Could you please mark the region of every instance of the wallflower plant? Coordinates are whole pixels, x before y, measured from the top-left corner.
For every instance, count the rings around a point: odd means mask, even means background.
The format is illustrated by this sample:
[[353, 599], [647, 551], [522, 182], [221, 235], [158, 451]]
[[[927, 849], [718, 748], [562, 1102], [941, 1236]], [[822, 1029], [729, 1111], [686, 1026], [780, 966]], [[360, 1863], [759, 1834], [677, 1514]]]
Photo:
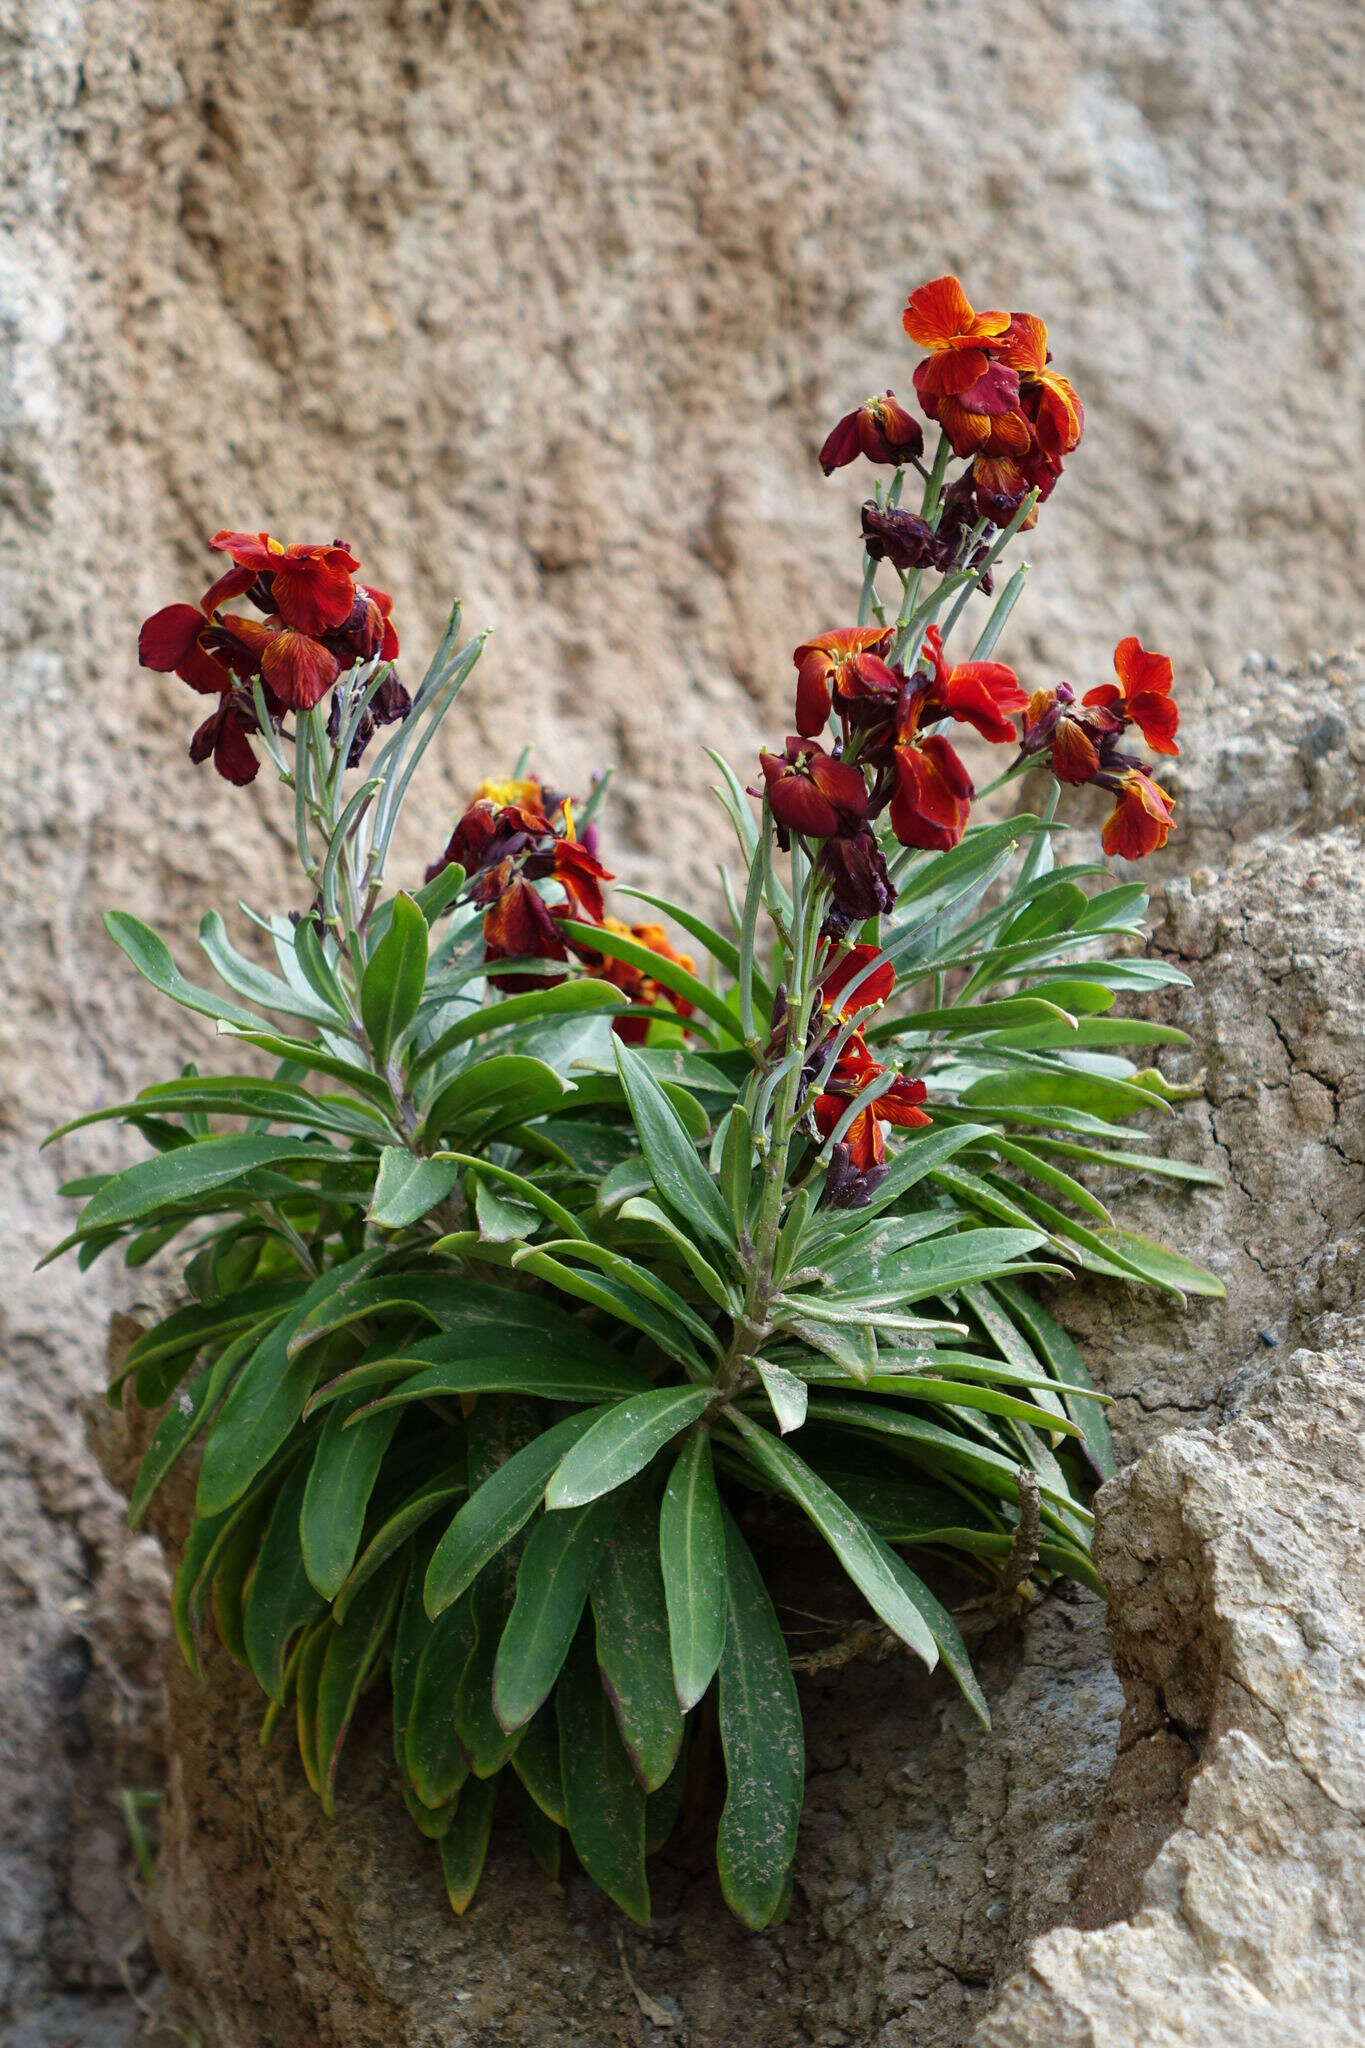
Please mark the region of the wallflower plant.
[[[304, 1772], [330, 1813], [344, 1744], [363, 1695], [378, 1695], [391, 1720], [396, 1782], [461, 1912], [478, 1884], [496, 1804], [511, 1803], [544, 1870], [557, 1873], [566, 1833], [585, 1872], [635, 1918], [650, 1914], [646, 1858], [724, 1782], [715, 1853], [725, 1899], [755, 1929], [785, 1909], [803, 1799], [803, 1722], [773, 1567], [805, 1517], [881, 1625], [988, 1717], [959, 1626], [928, 1581], [1034, 1594], [1060, 1578], [1092, 1585], [1089, 1493], [1114, 1468], [1103, 1410], [1076, 1349], [1030, 1283], [1082, 1271], [1179, 1292], [1217, 1292], [1208, 1274], [1115, 1223], [1085, 1170], [1209, 1177], [1145, 1149], [1170, 1093], [1144, 1052], [1181, 1034], [1116, 1012], [1116, 1000], [1185, 979], [1141, 952], [1145, 891], [1084, 857], [1058, 865], [1060, 788], [1093, 781], [1114, 795], [1105, 848], [1133, 859], [1165, 841], [1172, 806], [1124, 735], [1176, 752], [1170, 662], [1123, 638], [1114, 682], [1026, 689], [994, 653], [1028, 571], [993, 580], [1081, 437], [1082, 409], [1032, 316], [975, 311], [952, 277], [912, 293], [903, 324], [925, 354], [912, 383], [938, 441], [888, 392], [847, 415], [820, 453], [826, 473], [863, 459], [889, 472], [863, 508], [864, 568], [856, 614], [797, 647], [794, 730], [745, 783], [715, 757], [739, 860], [721, 873], [722, 920], [635, 890], [646, 921], [609, 915], [597, 820], [605, 779], [582, 808], [525, 768], [477, 790], [419, 887], [388, 889], [389, 846], [412, 778], [481, 652], [454, 614], [415, 697], [397, 681], [392, 607], [347, 548], [224, 531], [211, 542], [232, 564], [196, 605], [172, 604], [142, 627], [141, 660], [218, 701], [190, 751], [239, 785], [268, 763], [292, 798], [301, 895], [244, 953], [211, 909], [198, 940], [223, 993], [189, 980], [157, 934], [119, 910], [107, 930], [146, 981], [256, 1061], [160, 1083], [64, 1127], [122, 1118], [150, 1147], [130, 1168], [71, 1182], [80, 1264], [117, 1245], [133, 1268], [174, 1245], [183, 1260], [183, 1303], [137, 1337], [108, 1395], [159, 1413], [130, 1505], [134, 1526], [177, 1461], [196, 1463], [197, 1503], [173, 1590], [176, 1633], [196, 1670], [209, 1624], [265, 1694], [264, 1736], [292, 1715]], [[983, 815], [955, 737], [963, 726], [1006, 752], [992, 791], [1051, 766], [1041, 810]], [[973, 646], [949, 653], [974, 590], [996, 597]]]

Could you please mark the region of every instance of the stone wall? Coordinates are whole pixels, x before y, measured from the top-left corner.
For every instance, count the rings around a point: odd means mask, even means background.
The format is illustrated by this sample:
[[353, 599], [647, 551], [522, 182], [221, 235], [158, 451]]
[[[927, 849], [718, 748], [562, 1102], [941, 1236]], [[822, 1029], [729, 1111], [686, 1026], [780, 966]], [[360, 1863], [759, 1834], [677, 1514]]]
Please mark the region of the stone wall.
[[156, 1283], [116, 1271], [30, 1270], [63, 1225], [57, 1181], [120, 1156], [112, 1132], [34, 1154], [43, 1126], [154, 1079], [205, 1041], [152, 1005], [104, 940], [98, 916], [111, 902], [183, 931], [208, 903], [277, 898], [287, 839], [267, 791], [233, 793], [184, 762], [194, 701], [133, 666], [134, 626], [155, 604], [202, 587], [202, 538], [221, 522], [354, 538], [420, 652], [453, 590], [497, 633], [466, 718], [448, 740], [408, 843], [418, 861], [469, 781], [527, 740], [566, 781], [610, 759], [624, 771], [612, 837], [629, 876], [705, 888], [713, 838], [700, 741], [741, 757], [782, 724], [792, 632], [832, 624], [846, 604], [858, 479], [823, 483], [810, 456], [837, 409], [909, 371], [896, 319], [908, 282], [956, 266], [983, 302], [1037, 305], [1090, 404], [1090, 436], [1031, 548], [1042, 575], [1006, 650], [1029, 679], [1097, 674], [1119, 629], [1174, 651], [1189, 693], [1255, 693], [1236, 667], [1248, 644], [1277, 656], [1346, 637], [1359, 503], [1359, 277], [1349, 240], [1360, 16], [1340, 0], [1085, 5], [1085, 0], [686, 1], [665, 13], [599, 0], [0, 0], [4, 189], [0, 196], [0, 554], [7, 884], [0, 903], [4, 1410], [0, 1444], [0, 1794], [10, 1818], [0, 1862], [0, 2016], [89, 1995], [75, 2032], [127, 2028], [112, 2005], [131, 1943], [112, 1786], [143, 1781], [156, 1737], [146, 1646], [158, 1625], [155, 1560], [120, 1537], [118, 1508], [84, 1452], [75, 1405], [96, 1380], [104, 1319]]

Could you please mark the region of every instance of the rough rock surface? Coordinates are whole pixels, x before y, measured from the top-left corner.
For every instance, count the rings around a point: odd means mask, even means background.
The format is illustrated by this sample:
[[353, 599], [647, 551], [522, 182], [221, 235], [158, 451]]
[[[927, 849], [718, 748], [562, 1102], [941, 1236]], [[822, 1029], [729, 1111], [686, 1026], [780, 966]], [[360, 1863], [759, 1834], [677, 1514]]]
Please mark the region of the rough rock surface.
[[[1226, 1426], [1169, 1434], [1108, 1487], [1098, 1560], [1109, 1584], [1115, 1658], [1128, 1694], [1114, 1788], [1150, 1775], [1143, 1753], [1184, 1745], [1192, 1763], [1184, 1817], [1142, 1878], [1124, 1919], [1090, 1932], [1063, 1926], [1032, 1944], [1026, 1967], [973, 2038], [974, 2048], [1197, 2048], [1287, 2048], [1361, 2041], [1365, 1988], [1361, 1901], [1365, 1891], [1365, 1578], [1360, 1537], [1365, 1520], [1365, 1321], [1325, 1318], [1319, 1351], [1302, 1350], [1244, 1384]], [[1120, 1838], [1100, 1836], [1096, 1851], [1119, 1852]]]
[[0, 0], [0, 631], [4, 647], [6, 882], [0, 907], [0, 1337], [8, 1379], [0, 1424], [0, 1807], [0, 2022], [24, 2042], [110, 2039], [137, 2016], [107, 2002], [130, 1939], [114, 1787], [143, 1782], [156, 1729], [145, 1647], [162, 1624], [155, 1557], [120, 1536], [117, 1503], [87, 1458], [77, 1417], [108, 1310], [149, 1298], [154, 1277], [30, 1270], [64, 1225], [57, 1181], [120, 1156], [111, 1132], [35, 1157], [46, 1123], [128, 1093], [205, 1045], [122, 970], [98, 924], [110, 902], [184, 931], [211, 901], [278, 899], [288, 837], [263, 793], [242, 799], [184, 764], [194, 703], [131, 665], [132, 630], [143, 611], [202, 584], [202, 537], [222, 521], [355, 537], [420, 648], [453, 586], [500, 634], [410, 843], [430, 844], [467, 783], [529, 737], [567, 780], [610, 758], [626, 770], [615, 830], [633, 880], [684, 886], [712, 843], [699, 738], [740, 756], [780, 728], [791, 636], [843, 611], [857, 478], [822, 484], [810, 453], [838, 407], [904, 372], [895, 319], [908, 280], [954, 264], [985, 299], [1042, 306], [1090, 405], [1089, 439], [1033, 546], [1043, 577], [1005, 652], [1029, 672], [1097, 673], [1120, 626], [1226, 677], [1248, 640], [1278, 658], [1347, 633], [1360, 492], [1351, 215], [1360, 14], [1341, 0], [1286, 10], [1266, 0], [1004, 0], [977, 15], [939, 0], [690, 0], [661, 18], [616, 0]]

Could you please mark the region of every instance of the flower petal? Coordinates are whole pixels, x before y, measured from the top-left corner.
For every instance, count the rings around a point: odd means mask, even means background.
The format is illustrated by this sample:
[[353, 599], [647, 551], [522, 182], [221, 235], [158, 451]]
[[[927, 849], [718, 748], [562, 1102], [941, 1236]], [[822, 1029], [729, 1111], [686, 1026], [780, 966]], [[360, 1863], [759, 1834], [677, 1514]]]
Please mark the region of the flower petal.
[[139, 665], [158, 672], [169, 672], [177, 668], [195, 644], [206, 623], [203, 611], [192, 605], [181, 603], [167, 606], [144, 621], [139, 633]]
[[318, 641], [286, 625], [272, 635], [261, 656], [261, 673], [282, 701], [293, 710], [306, 710], [318, 703], [335, 681], [340, 671], [336, 657]]

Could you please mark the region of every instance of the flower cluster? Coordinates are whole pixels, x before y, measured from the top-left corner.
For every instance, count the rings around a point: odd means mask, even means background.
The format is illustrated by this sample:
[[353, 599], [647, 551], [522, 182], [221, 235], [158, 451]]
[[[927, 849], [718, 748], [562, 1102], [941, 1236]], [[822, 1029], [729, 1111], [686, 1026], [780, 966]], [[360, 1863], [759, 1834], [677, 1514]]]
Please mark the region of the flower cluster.
[[1155, 753], [1176, 756], [1179, 712], [1172, 698], [1173, 670], [1169, 657], [1144, 649], [1134, 635], [1120, 641], [1113, 654], [1117, 683], [1098, 685], [1077, 702], [1073, 689], [1065, 682], [1030, 696], [1025, 711], [1022, 748], [1026, 756], [1047, 753], [1052, 771], [1060, 782], [1073, 785], [1094, 784], [1115, 793], [1117, 802], [1101, 833], [1105, 853], [1136, 860], [1165, 845], [1172, 821], [1173, 802], [1138, 758], [1120, 751], [1119, 738], [1129, 725], [1135, 725]]
[[[1095, 782], [1117, 798], [1102, 836], [1106, 851], [1136, 859], [1165, 843], [1172, 804], [1139, 760], [1118, 750], [1118, 737], [1132, 723], [1158, 752], [1174, 753], [1177, 713], [1171, 698], [1172, 664], [1129, 637], [1116, 650], [1117, 685], [1102, 685], [1077, 704], [1069, 685], [1028, 695], [1013, 669], [991, 658], [949, 661], [933, 598], [916, 611], [923, 571], [991, 591], [991, 564], [1003, 541], [987, 546], [987, 528], [1030, 526], [1081, 439], [1085, 415], [1073, 385], [1052, 367], [1045, 324], [1033, 314], [975, 310], [957, 279], [946, 275], [910, 293], [904, 329], [926, 354], [912, 375], [919, 404], [942, 433], [934, 466], [924, 467], [924, 430], [891, 391], [872, 398], [838, 422], [819, 453], [826, 475], [861, 457], [896, 469], [895, 480], [861, 508], [866, 567], [861, 622], [811, 638], [796, 649], [795, 729], [780, 752], [759, 755], [765, 790], [780, 838], [818, 842], [817, 867], [833, 902], [825, 930], [836, 937], [895, 903], [886, 857], [889, 838], [909, 849], [948, 851], [963, 839], [976, 790], [948, 730], [966, 724], [989, 743], [1018, 748], [1014, 769], [1046, 756], [1060, 782]], [[884, 562], [900, 576], [905, 602], [891, 625], [875, 593], [875, 569]], [[919, 512], [899, 505], [901, 482], [908, 466], [926, 478]], [[949, 482], [954, 457], [967, 466]]]
[[[305, 712], [319, 703], [343, 674], [366, 662], [393, 663], [399, 646], [389, 594], [354, 580], [361, 563], [344, 543], [284, 545], [270, 535], [220, 531], [208, 543], [233, 563], [194, 604], [175, 603], [145, 620], [139, 635], [139, 658], [143, 667], [175, 674], [199, 694], [218, 697], [218, 707], [194, 734], [189, 752], [196, 763], [212, 758], [218, 773], [242, 786], [254, 780], [259, 765], [249, 740], [260, 728], [253, 684], [259, 680], [266, 712], [277, 730], [288, 712]], [[411, 707], [407, 692], [390, 667], [361, 716], [349, 753], [350, 766], [360, 758], [377, 725], [403, 718]], [[246, 599], [262, 618], [224, 610], [234, 599]], [[335, 739], [342, 718], [339, 698], [333, 698], [330, 728]]]
[[[606, 934], [629, 940], [665, 961], [695, 973], [695, 960], [673, 948], [662, 926], [652, 922], [631, 926], [606, 913], [602, 886], [615, 878], [598, 858], [598, 836], [594, 824], [577, 833], [572, 800], [552, 792], [533, 776], [481, 782], [442, 854], [425, 872], [428, 883], [453, 861], [469, 876], [468, 899], [484, 906], [483, 931], [486, 962], [581, 962], [590, 976], [610, 983], [629, 998], [633, 1009], [615, 1018], [614, 1029], [628, 1043], [642, 1043], [648, 1033], [649, 1011], [663, 1002], [679, 1020], [691, 1016], [693, 1005], [637, 965], [612, 957], [565, 928], [571, 923], [595, 925]], [[500, 971], [489, 976], [494, 986], [510, 992], [548, 986], [565, 976]], [[550, 885], [558, 900], [550, 901], [541, 885]]]

